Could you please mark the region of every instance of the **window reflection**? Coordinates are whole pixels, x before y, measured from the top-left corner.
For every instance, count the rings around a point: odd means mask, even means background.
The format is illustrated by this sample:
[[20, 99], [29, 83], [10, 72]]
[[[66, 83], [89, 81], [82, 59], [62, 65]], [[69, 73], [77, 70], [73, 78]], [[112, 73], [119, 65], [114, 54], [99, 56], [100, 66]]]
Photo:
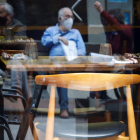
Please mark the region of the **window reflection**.
[[[4, 1], [0, 0], [0, 51], [1, 57], [0, 66], [0, 74], [3, 80], [2, 90], [4, 95], [4, 104], [0, 104], [0, 110], [4, 108], [1, 114], [7, 121], [10, 127], [13, 139], [31, 139], [35, 138], [42, 139], [47, 136], [47, 131], [53, 130], [51, 137], [60, 137], [64, 138], [70, 136], [70, 137], [87, 138], [87, 135], [92, 135], [93, 128], [101, 139], [101, 135], [96, 131], [101, 122], [104, 122], [103, 128], [109, 125], [105, 122], [123, 121], [124, 125], [120, 123], [124, 130], [129, 119], [127, 117], [127, 99], [126, 88], [121, 87], [109, 90], [114, 85], [108, 82], [109, 76], [105, 79], [106, 83], [100, 85], [100, 89], [106, 85], [106, 89], [98, 91], [89, 87], [93, 84], [98, 82], [93, 80], [86, 87], [86, 80], [87, 76], [81, 78], [82, 88], [78, 85], [79, 81], [73, 80], [70, 83], [66, 83], [63, 75], [87, 73], [92, 74], [108, 73], [109, 74], [122, 75], [122, 79], [116, 83], [119, 84], [122, 82], [126, 74], [129, 75], [129, 83], [133, 79], [132, 74], [139, 74], [139, 17], [139, 1], [121, 0], [107, 0], [103, 1], [87, 0], [67, 0], [56, 0], [52, 1], [50, 0], [36, 1], [10, 0]], [[45, 85], [46, 80], [44, 78], [41, 84], [37, 84], [34, 77], [42, 75], [42, 77], [51, 76], [50, 81], [54, 84], [58, 81], [54, 78], [58, 73], [61, 76], [57, 85], [55, 94], [52, 98], [55, 105], [49, 111], [49, 104], [51, 96], [51, 84]], [[139, 86], [138, 81], [137, 84], [131, 85], [132, 99], [134, 105], [135, 121], [138, 129], [139, 125]], [[0, 139], [8, 139], [8, 135], [0, 128]], [[72, 8], [75, 3], [78, 3], [74, 9], [78, 16], [74, 13]], [[131, 135], [129, 130], [125, 130], [127, 136]], [[47, 126], [48, 122], [52, 124], [54, 118], [54, 125]], [[65, 88], [69, 87], [77, 88], [77, 90]], [[137, 136], [139, 140], [139, 130], [137, 130]], [[83, 88], [88, 91], [78, 91]], [[64, 87], [58, 86], [62, 82]], [[0, 95], [1, 103], [3, 98]], [[95, 123], [95, 130], [92, 123]], [[114, 132], [113, 127], [110, 132]], [[52, 113], [54, 108], [55, 115]], [[96, 78], [100, 79], [104, 76]], [[33, 123], [35, 127], [33, 131]], [[24, 104], [24, 99], [27, 102]], [[108, 134], [105, 131], [104, 135]], [[51, 129], [45, 129], [49, 127]], [[29, 123], [29, 118], [31, 123]]]

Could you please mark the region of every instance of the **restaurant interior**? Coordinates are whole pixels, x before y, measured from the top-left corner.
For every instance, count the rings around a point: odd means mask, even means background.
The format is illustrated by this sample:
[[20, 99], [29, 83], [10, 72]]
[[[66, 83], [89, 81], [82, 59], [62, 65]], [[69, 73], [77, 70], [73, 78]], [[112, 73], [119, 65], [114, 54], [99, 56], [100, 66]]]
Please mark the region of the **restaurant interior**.
[[[0, 89], [0, 140], [74, 140], [79, 139], [90, 140], [94, 139], [99, 140], [140, 140], [140, 43], [139, 39], [140, 29], [140, 0], [47, 0], [0, 0]], [[73, 19], [73, 26], [68, 30], [63, 32], [60, 27], [66, 28], [62, 18], [66, 9], [70, 11], [72, 15], [68, 15], [68, 19]], [[59, 33], [57, 45], [52, 36]], [[54, 48], [58, 46], [62, 48], [64, 55], [59, 54], [59, 49]], [[13, 11], [6, 9], [7, 3], [12, 7]], [[63, 15], [59, 10], [64, 7], [70, 7], [63, 9]], [[53, 40], [52, 43], [46, 43], [49, 39]], [[64, 37], [69, 42], [65, 45]], [[13, 27], [12, 23], [16, 18], [16, 22]], [[123, 23], [118, 20], [122, 17]], [[111, 11], [117, 9], [115, 14]], [[49, 33], [52, 28], [54, 32]], [[77, 42], [73, 44], [69, 41]], [[12, 19], [7, 25], [10, 18]], [[4, 5], [5, 9], [1, 9]], [[47, 38], [50, 34], [51, 38]], [[52, 53], [59, 55], [52, 55]], [[63, 115], [63, 111], [66, 111]]]

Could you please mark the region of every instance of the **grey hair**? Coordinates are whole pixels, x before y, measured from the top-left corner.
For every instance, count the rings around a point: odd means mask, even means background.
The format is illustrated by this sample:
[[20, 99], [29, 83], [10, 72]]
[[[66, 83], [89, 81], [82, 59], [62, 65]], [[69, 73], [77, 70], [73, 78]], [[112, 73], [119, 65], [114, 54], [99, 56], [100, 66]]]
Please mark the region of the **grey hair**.
[[66, 9], [72, 10], [68, 7], [64, 7], [62, 8], [58, 11], [58, 18], [61, 16], [63, 16], [65, 8]]
[[118, 9], [113, 9], [108, 11], [108, 13], [116, 19], [117, 19], [117, 20], [120, 24], [124, 24], [125, 19], [125, 15], [123, 11], [121, 9], [117, 8]]
[[14, 14], [13, 8], [10, 4], [6, 3], [0, 3], [0, 6], [3, 5], [5, 6], [5, 10], [6, 12], [11, 14], [12, 18]]

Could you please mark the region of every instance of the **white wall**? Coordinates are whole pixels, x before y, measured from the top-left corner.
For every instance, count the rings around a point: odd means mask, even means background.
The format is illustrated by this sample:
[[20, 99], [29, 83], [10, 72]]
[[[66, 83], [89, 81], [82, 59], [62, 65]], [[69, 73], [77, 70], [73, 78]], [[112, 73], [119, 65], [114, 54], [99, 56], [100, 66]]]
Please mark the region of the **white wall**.
[[[106, 38], [104, 32], [103, 27], [100, 20], [100, 15], [93, 6], [95, 1], [97, 0], [87, 0], [87, 13], [88, 29], [88, 41], [93, 43], [95, 44], [99, 44], [104, 43], [106, 42]], [[104, 8], [105, 2], [104, 4], [104, 0], [99, 0], [102, 4]]]
[[130, 22], [131, 20], [130, 25], [132, 23], [133, 15], [133, 0], [127, 0], [126, 4], [125, 2], [120, 2], [122, 3], [118, 2], [108, 2], [107, 4], [107, 8], [108, 10], [118, 8], [122, 9], [124, 11], [130, 11], [130, 16], [131, 14], [130, 18], [131, 18]]

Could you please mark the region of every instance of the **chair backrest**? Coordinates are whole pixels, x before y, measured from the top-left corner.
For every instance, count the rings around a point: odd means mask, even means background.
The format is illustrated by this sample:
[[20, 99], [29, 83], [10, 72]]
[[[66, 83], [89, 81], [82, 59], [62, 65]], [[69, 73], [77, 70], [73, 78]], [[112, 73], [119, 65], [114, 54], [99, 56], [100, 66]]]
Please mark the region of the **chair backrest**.
[[[86, 48], [86, 52], [88, 56], [91, 52], [95, 53], [99, 53], [107, 55], [112, 55], [112, 49], [110, 44], [108, 43], [99, 44], [95, 44], [87, 42], [85, 44]], [[104, 47], [104, 51], [103, 49]]]
[[126, 86], [132, 84], [136, 84], [140, 82], [140, 75], [134, 74], [112, 74], [94, 73], [68, 73], [70, 74], [66, 74], [48, 75], [36, 76], [35, 80], [36, 84], [43, 85], [55, 84], [57, 87], [61, 87], [66, 88], [78, 90], [93, 91], [99, 91], [112, 89], [121, 87]]
[[37, 44], [38, 54], [38, 56], [49, 56], [49, 49], [46, 49], [42, 44], [40, 40], [35, 40]]
[[85, 43], [87, 55], [91, 54], [90, 53], [90, 52], [99, 53], [100, 48], [100, 44], [95, 44], [88, 42]]

